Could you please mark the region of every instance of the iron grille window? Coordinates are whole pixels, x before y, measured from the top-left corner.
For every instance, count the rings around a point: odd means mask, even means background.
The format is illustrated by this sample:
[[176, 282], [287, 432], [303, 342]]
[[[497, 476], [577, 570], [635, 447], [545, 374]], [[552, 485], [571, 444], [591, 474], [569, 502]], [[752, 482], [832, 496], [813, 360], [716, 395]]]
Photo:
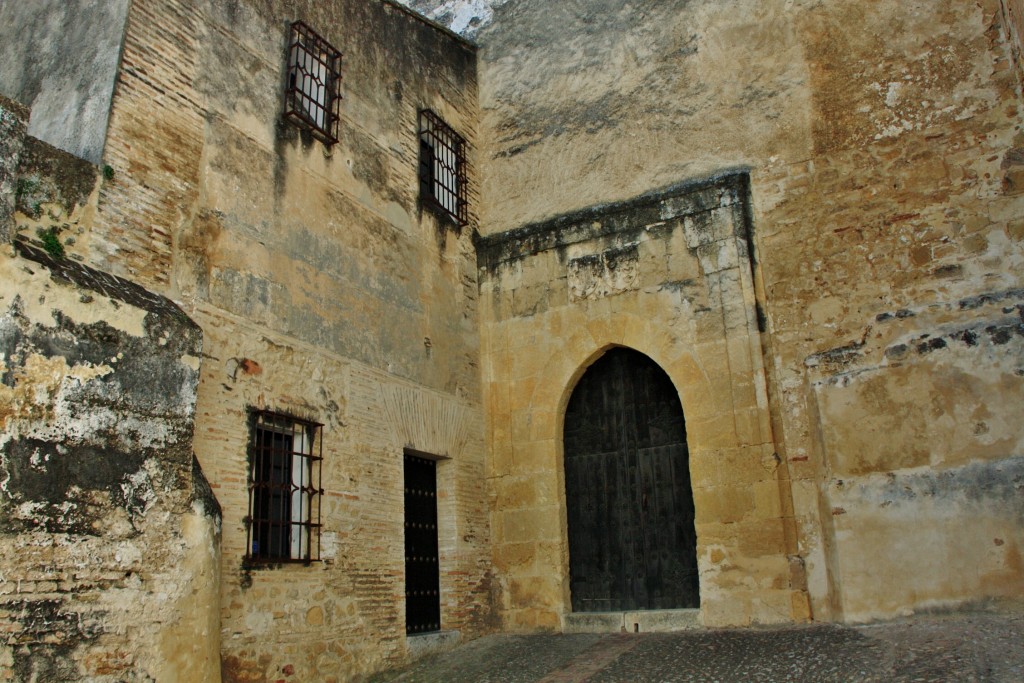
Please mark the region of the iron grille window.
[[320, 547], [320, 517], [322, 454], [321, 424], [267, 411], [253, 411], [249, 460], [249, 503], [247, 559], [257, 562], [319, 561]]
[[284, 118], [310, 130], [327, 145], [338, 142], [338, 131], [341, 72], [341, 54], [308, 26], [302, 22], [296, 22], [291, 25], [288, 53], [288, 77], [285, 95]]
[[466, 141], [430, 110], [421, 110], [420, 115], [420, 163], [419, 170], [421, 202], [454, 221], [459, 226], [465, 225], [468, 220], [466, 161]]

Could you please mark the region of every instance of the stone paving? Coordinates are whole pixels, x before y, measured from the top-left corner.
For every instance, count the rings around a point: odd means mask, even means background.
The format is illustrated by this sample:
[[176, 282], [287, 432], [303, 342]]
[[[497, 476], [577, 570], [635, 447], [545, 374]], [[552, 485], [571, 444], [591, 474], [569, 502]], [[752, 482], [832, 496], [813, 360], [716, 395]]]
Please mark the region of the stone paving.
[[423, 660], [407, 668], [375, 677], [374, 683], [640, 683], [708, 682], [719, 683], [827, 683], [831, 682], [902, 683], [948, 682], [967, 683], [1024, 683], [1024, 612], [996, 613], [980, 612], [925, 616], [865, 626], [816, 625], [766, 629], [724, 630], [698, 630], [667, 634], [494, 635], [473, 641], [448, 653]]

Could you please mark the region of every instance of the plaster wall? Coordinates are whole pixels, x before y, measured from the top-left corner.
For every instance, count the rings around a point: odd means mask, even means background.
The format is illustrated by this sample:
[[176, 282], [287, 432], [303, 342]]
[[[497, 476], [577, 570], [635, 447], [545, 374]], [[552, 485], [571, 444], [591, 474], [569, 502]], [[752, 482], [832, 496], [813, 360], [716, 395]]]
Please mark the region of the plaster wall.
[[30, 2], [4, 2], [0, 7], [0, 92], [21, 102], [33, 110], [28, 129], [30, 135], [94, 163], [99, 163], [102, 156], [111, 101], [120, 60], [121, 46], [130, 0], [34, 0]]
[[[749, 169], [752, 206], [753, 291], [764, 318], [763, 350], [774, 446], [790, 476], [799, 555], [814, 618], [861, 620], [899, 615], [916, 609], [1020, 594], [1020, 431], [1016, 417], [1024, 388], [1018, 347], [1022, 261], [1019, 81], [1011, 57], [1011, 37], [1000, 2], [789, 1], [704, 3], [680, 0], [637, 7], [604, 0], [563, 4], [523, 0], [497, 7], [495, 21], [481, 31], [481, 229], [490, 239], [532, 225], [560, 225], [560, 216], [639, 196], [650, 190], [735, 169]], [[579, 326], [549, 328], [540, 314], [516, 321], [516, 338], [591, 352], [571, 335]], [[485, 372], [501, 379], [501, 367], [504, 350], [485, 347]], [[893, 499], [886, 491], [903, 483], [914, 492], [935, 482], [934, 495]], [[505, 606], [513, 614], [541, 603], [533, 594], [512, 594]], [[530, 402], [533, 388], [512, 382], [505, 402]], [[490, 434], [523, 449], [524, 435], [508, 437], [496, 416]], [[690, 313], [664, 322], [668, 334], [694, 324]], [[531, 575], [499, 561], [506, 582]], [[978, 344], [948, 340], [971, 329]], [[1001, 345], [985, 334], [989, 327], [1009, 336]], [[750, 492], [739, 478], [727, 487], [738, 495]], [[552, 451], [538, 467], [558, 471]], [[621, 304], [610, 296], [604, 304], [612, 316]], [[505, 323], [490, 309], [483, 319]]]

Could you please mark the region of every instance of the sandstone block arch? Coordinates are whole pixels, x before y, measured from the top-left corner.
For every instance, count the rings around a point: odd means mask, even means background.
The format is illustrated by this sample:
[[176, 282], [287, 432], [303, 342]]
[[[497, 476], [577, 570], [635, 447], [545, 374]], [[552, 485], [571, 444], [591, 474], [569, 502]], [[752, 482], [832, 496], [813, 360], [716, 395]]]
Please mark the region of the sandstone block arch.
[[562, 433], [565, 410], [574, 386], [590, 364], [612, 347], [626, 347], [643, 353], [664, 369], [679, 392], [686, 420], [695, 503], [703, 624], [716, 625], [785, 622], [806, 618], [806, 594], [790, 567], [794, 548], [788, 478], [775, 453], [761, 351], [748, 238], [749, 214], [746, 175], [736, 174], [673, 188], [617, 205], [600, 207], [484, 240], [480, 254], [485, 390], [488, 412], [488, 474], [492, 488], [492, 529], [499, 608], [509, 629], [561, 628], [570, 608]]

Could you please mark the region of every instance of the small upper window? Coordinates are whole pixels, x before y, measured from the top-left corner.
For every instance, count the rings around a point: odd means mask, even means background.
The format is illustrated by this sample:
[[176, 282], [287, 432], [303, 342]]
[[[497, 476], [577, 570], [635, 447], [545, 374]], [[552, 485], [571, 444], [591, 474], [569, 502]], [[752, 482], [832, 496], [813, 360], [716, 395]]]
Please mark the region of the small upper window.
[[420, 113], [420, 161], [419, 172], [421, 201], [426, 206], [431, 207], [461, 226], [468, 222], [467, 184], [466, 171], [466, 141], [429, 109]]
[[288, 53], [288, 80], [285, 94], [284, 115], [286, 119], [311, 130], [313, 134], [329, 145], [338, 142], [338, 131], [341, 73], [341, 54], [303, 22], [296, 22], [291, 25]]
[[323, 491], [320, 487], [322, 463], [321, 424], [267, 411], [253, 411], [252, 417], [249, 476], [248, 560], [260, 562], [314, 561], [319, 559], [320, 501]]

